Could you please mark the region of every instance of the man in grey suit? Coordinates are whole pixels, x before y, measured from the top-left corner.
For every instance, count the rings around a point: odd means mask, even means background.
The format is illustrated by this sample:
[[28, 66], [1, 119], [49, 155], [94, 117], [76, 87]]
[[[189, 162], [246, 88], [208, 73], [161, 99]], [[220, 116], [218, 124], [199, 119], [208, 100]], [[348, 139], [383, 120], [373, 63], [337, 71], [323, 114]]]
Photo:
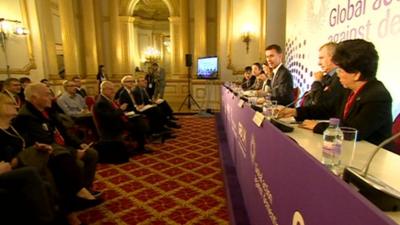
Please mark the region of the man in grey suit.
[[163, 99], [165, 87], [166, 85], [165, 71], [162, 67], [161, 69], [157, 63], [153, 63], [152, 66], [153, 73], [155, 76], [155, 89], [153, 98], [156, 100], [159, 98]]
[[278, 45], [274, 44], [268, 46], [265, 51], [266, 59], [269, 65], [273, 71], [273, 75], [271, 83], [271, 100], [277, 100], [278, 104], [282, 105], [286, 105], [290, 104], [293, 100], [293, 81], [292, 76], [288, 69], [282, 64], [283, 55], [281, 47]]

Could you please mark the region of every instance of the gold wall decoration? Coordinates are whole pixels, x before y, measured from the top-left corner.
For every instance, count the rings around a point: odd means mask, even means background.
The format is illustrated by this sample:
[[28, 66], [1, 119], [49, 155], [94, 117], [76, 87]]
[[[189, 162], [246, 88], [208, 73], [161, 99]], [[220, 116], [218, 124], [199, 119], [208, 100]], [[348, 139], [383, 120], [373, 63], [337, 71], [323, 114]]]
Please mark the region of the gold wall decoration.
[[[232, 75], [244, 74], [243, 65], [239, 66], [234, 63], [234, 57], [238, 58], [237, 52], [234, 52], [233, 46], [237, 44], [243, 44], [239, 34], [234, 33], [235, 29], [238, 25], [234, 18], [234, 4], [246, 4], [246, 1], [240, 1], [228, 0], [227, 3], [227, 69], [232, 70]], [[247, 57], [254, 58], [254, 62], [255, 61], [263, 62], [265, 60], [264, 51], [265, 46], [266, 26], [266, 0], [259, 0], [259, 5], [254, 5], [251, 10], [258, 11], [257, 16], [259, 13], [259, 17], [252, 18], [256, 25], [256, 35], [251, 39], [255, 41], [256, 47], [253, 46], [253, 50], [250, 45], [250, 54], [248, 56], [244, 50], [244, 55], [239, 57], [240, 58]], [[256, 49], [256, 53], [252, 53], [251, 51], [254, 51], [254, 47]], [[259, 23], [255, 22], [259, 19]]]
[[[34, 56], [32, 48], [32, 38], [30, 34], [29, 34], [24, 37], [25, 41], [20, 43], [24, 45], [9, 45], [7, 50], [9, 55], [10, 51], [17, 52], [18, 56], [18, 62], [24, 62], [16, 67], [15, 65], [15, 56], [10, 58], [9, 59], [10, 71], [9, 69], [10, 74], [22, 74], [29, 75], [31, 70], [36, 68]], [[13, 4], [17, 4], [19, 12], [10, 12], [14, 15], [20, 15], [20, 18], [13, 17], [12, 19], [20, 20], [25, 28], [26, 27], [29, 32], [31, 29], [29, 22], [30, 21], [29, 16], [27, 9], [27, 4], [26, 0], [20, 0], [18, 1], [10, 1], [2, 3], [4, 4]], [[6, 66], [1, 66], [0, 70], [0, 74], [7, 74], [7, 70]], [[5, 57], [4, 53], [5, 52], [1, 51], [2, 57]], [[20, 58], [26, 55], [22, 60]], [[16, 47], [11, 49], [9, 47]], [[8, 10], [3, 8], [2, 10]]]

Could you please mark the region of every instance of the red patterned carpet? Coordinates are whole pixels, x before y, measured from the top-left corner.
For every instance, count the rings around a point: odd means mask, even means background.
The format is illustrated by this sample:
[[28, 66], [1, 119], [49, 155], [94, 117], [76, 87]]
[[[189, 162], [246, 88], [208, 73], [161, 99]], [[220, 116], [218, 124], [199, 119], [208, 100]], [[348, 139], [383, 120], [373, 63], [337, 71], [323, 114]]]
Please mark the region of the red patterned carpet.
[[129, 163], [114, 165], [105, 164], [99, 165], [95, 185], [95, 189], [103, 191], [103, 196], [106, 200], [103, 204], [80, 213], [79, 218], [87, 224], [105, 225], [124, 224], [130, 225], [137, 224], [149, 225], [178, 224], [197, 224], [202, 225], [229, 224], [229, 218], [221, 166], [220, 163], [214, 118], [199, 118], [192, 116], [180, 117], [179, 123], [183, 126], [176, 133], [178, 137], [163, 144], [155, 144], [150, 147], [158, 151], [153, 154], [149, 154], [133, 157]]

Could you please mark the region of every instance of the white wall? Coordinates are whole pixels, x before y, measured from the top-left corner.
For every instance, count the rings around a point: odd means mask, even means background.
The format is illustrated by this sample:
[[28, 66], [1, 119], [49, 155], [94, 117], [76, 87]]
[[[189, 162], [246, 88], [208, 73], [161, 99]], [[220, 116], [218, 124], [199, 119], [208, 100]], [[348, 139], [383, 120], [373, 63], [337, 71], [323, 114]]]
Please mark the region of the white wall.
[[267, 10], [266, 33], [266, 37], [265, 41], [267, 46], [271, 44], [277, 44], [281, 46], [283, 48], [285, 45], [285, 38], [286, 16], [286, 0], [277, 1], [271, 0], [267, 2]]
[[[313, 80], [311, 72], [319, 70], [317, 63], [318, 57], [318, 50], [321, 45], [329, 41], [341, 41], [347, 39], [362, 38], [373, 42], [380, 56], [377, 78], [383, 82], [392, 95], [393, 101], [393, 115], [397, 115], [400, 111], [400, 77], [397, 73], [398, 69], [398, 55], [400, 51], [399, 39], [400, 37], [400, 2], [390, 0], [386, 1], [380, 0], [371, 1], [361, 0], [357, 1], [353, 0], [324, 1], [320, 0], [290, 0], [287, 5], [287, 15], [286, 38], [287, 47], [290, 52], [287, 58], [292, 56], [292, 60], [287, 62], [294, 75], [296, 85], [301, 87], [303, 91], [309, 88], [310, 84]], [[343, 12], [342, 16], [336, 16], [337, 12]]]

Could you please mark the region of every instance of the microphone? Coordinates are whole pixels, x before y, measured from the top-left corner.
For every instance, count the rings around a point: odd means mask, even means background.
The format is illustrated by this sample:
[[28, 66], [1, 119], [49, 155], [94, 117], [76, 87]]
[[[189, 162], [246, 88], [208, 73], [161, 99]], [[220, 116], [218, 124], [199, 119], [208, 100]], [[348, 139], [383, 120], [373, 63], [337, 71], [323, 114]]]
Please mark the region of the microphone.
[[361, 170], [353, 167], [349, 167], [345, 168], [343, 175], [343, 180], [355, 186], [362, 195], [368, 199], [373, 203], [379, 208], [384, 211], [400, 211], [400, 191], [390, 186], [379, 179], [369, 174], [368, 173], [371, 164], [376, 155], [382, 147], [389, 143], [400, 136], [400, 132], [399, 132], [385, 140], [377, 146], [367, 162], [367, 164], [364, 169]]
[[286, 105], [285, 104], [285, 108], [290, 107], [295, 104], [299, 101], [303, 99], [303, 98], [307, 96], [312, 92], [308, 91], [306, 92], [299, 98], [298, 98], [290, 103]]

